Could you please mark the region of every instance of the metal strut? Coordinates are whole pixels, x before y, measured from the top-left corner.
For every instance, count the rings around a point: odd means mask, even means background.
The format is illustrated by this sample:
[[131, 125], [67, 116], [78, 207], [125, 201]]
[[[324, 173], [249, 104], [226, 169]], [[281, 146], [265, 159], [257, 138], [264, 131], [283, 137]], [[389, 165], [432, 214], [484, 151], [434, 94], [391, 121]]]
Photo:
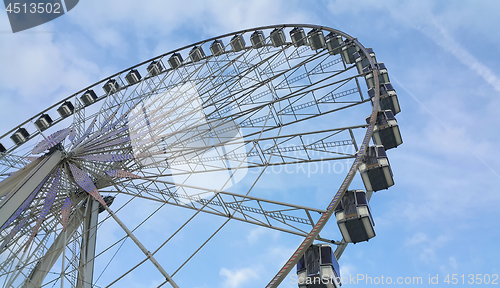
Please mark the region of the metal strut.
[[25, 288], [34, 288], [41, 287], [45, 278], [48, 274], [51, 269], [65, 249], [69, 239], [71, 239], [76, 230], [80, 227], [84, 219], [85, 211], [85, 207], [82, 206], [74, 212], [72, 216], [69, 221], [66, 232], [60, 234], [56, 239], [51, 246], [37, 264], [27, 279], [22, 287]]
[[0, 204], [0, 225], [4, 225], [14, 214], [18, 209], [30, 196], [54, 169], [60, 161], [62, 157], [62, 152], [56, 149], [52, 154], [45, 156], [41, 159], [22, 169], [12, 176], [14, 178], [5, 180], [6, 183], [0, 186], [0, 195], [4, 195], [8, 194], [4, 200]]
[[114, 213], [108, 206], [103, 206], [106, 210], [120, 226], [126, 233], [134, 242], [147, 257], [155, 266], [171, 285], [175, 288], [179, 288], [179, 286], [175, 283], [171, 277], [158, 262], [152, 254], [151, 252], [146, 249], [146, 248], [135, 236], [125, 225]]
[[97, 234], [98, 215], [99, 207], [99, 202], [92, 197], [88, 197], [85, 214], [83, 230], [83, 236], [80, 253], [80, 261], [78, 271], [78, 275], [77, 288], [91, 288], [93, 281], [94, 263]]

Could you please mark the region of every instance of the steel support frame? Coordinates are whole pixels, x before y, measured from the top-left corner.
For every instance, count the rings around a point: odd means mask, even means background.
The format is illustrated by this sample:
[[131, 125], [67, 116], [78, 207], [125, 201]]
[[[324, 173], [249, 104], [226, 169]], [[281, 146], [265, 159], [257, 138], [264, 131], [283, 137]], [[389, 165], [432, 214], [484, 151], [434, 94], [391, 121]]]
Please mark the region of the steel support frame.
[[94, 261], [97, 236], [97, 229], [99, 209], [99, 202], [92, 197], [88, 197], [83, 224], [83, 235], [80, 251], [80, 260], [78, 269], [77, 288], [91, 288], [93, 283]]
[[24, 284], [22, 288], [34, 288], [41, 287], [45, 278], [62, 253], [66, 249], [66, 245], [83, 222], [86, 208], [82, 206], [75, 211], [69, 221], [67, 228], [65, 232], [60, 233], [49, 249], [37, 264]]
[[10, 193], [2, 190], [0, 194], [8, 194], [6, 198], [0, 203], [0, 224], [4, 225], [8, 220], [26, 200], [36, 188], [40, 185], [59, 163], [62, 157], [62, 152], [56, 149], [52, 154], [46, 156], [34, 167], [30, 167], [31, 171], [26, 176], [21, 179], [13, 179], [13, 181], [19, 180]]
[[127, 227], [116, 215], [108, 206], [103, 206], [106, 210], [111, 216], [119, 225], [124, 231], [133, 241], [140, 249], [153, 264], [171, 285], [174, 288], [179, 288], [179, 286], [175, 283], [171, 277], [159, 263], [152, 254]]
[[[128, 185], [123, 187], [118, 193], [185, 208], [223, 217], [228, 217], [232, 219], [304, 237], [308, 233], [303, 230], [308, 226], [314, 227], [315, 223], [310, 214], [316, 213], [323, 214], [326, 210], [318, 209], [276, 201], [266, 199], [262, 198], [223, 191], [217, 191], [214, 200], [201, 199], [195, 195], [191, 196], [166, 192], [150, 188], [132, 186]], [[337, 244], [340, 242], [318, 236], [317, 240], [327, 243], [333, 243]], [[302, 212], [305, 219], [289, 213], [293, 211]], [[274, 210], [264, 210], [262, 204], [274, 206]], [[241, 205], [236, 208], [235, 203], [246, 203], [250, 204], [251, 201], [252, 206], [247, 206]], [[132, 189], [143, 192], [138, 194], [130, 191]], [[297, 223], [304, 225], [302, 229], [297, 226]], [[255, 216], [260, 216], [265, 219], [259, 219]], [[118, 192], [110, 190], [110, 194]], [[164, 182], [160, 180], [157, 182]], [[183, 185], [193, 187], [195, 186]], [[282, 225], [277, 226], [278, 223]]]

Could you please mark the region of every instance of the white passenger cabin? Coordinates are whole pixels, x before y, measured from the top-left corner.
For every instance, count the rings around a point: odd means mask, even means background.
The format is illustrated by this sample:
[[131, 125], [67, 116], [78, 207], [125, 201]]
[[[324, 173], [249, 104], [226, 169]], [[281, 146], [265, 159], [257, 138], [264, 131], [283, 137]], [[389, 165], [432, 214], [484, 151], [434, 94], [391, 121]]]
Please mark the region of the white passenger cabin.
[[[390, 149], [395, 148], [403, 143], [399, 127], [395, 117], [391, 110], [386, 110], [382, 111], [378, 111], [377, 116], [376, 123], [374, 127], [373, 132], [372, 139], [375, 145], [383, 145], [386, 151]], [[369, 116], [366, 120], [367, 124], [371, 121]]]
[[335, 210], [335, 214], [340, 231], [345, 241], [349, 243], [355, 243], [367, 241], [375, 236], [374, 225], [375, 225], [371, 214], [369, 205], [364, 190], [350, 190], [345, 193], [340, 203]]
[[318, 244], [314, 245], [311, 245], [306, 251], [297, 264], [298, 288], [339, 288], [341, 285], [340, 270], [337, 260], [334, 255], [331, 246], [327, 244]]
[[360, 174], [366, 189], [366, 191], [377, 191], [381, 190], [386, 189], [394, 185], [393, 175], [385, 150], [384, 146], [380, 145], [368, 147], [366, 154], [359, 167]]

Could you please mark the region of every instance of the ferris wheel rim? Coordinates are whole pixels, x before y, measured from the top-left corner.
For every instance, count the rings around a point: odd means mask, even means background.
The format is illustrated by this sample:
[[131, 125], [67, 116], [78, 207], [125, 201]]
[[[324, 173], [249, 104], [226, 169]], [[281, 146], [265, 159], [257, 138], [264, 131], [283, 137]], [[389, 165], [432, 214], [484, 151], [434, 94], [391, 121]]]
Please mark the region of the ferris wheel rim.
[[[126, 72], [145, 64], [162, 58], [171, 54], [191, 48], [201, 44], [221, 38], [264, 29], [299, 27], [318, 29], [339, 34], [352, 41], [358, 45], [366, 56], [369, 55], [365, 47], [360, 44], [356, 39], [341, 31], [323, 26], [306, 24], [279, 24], [277, 25], [263, 26], [249, 29], [245, 29], [225, 34], [194, 43], [168, 52], [135, 65], [120, 72], [116, 73], [85, 88], [60, 101], [48, 108], [32, 117], [6, 133], [0, 137], [0, 139], [5, 137], [17, 129], [35, 119], [39, 116], [87, 90]], [[373, 127], [375, 124], [375, 118], [374, 116], [377, 111], [377, 104], [379, 100], [379, 92], [376, 88], [371, 118], [365, 135], [365, 139], [370, 139], [373, 132]], [[349, 171], [356, 171], [359, 164], [358, 158], [359, 159], [364, 156], [368, 143], [363, 142], [363, 144], [358, 151], [357, 159]], [[321, 221], [324, 226], [332, 214], [332, 212], [335, 208], [335, 204], [332, 206], [336, 199], [340, 199], [343, 194], [338, 192], [328, 207], [329, 215], [325, 221]], [[379, 74], [378, 68], [370, 57], [367, 57], [370, 61], [370, 63], [373, 73]], [[349, 173], [346, 177], [346, 179], [351, 178], [347, 181], [349, 184], [356, 173]], [[375, 85], [378, 86], [378, 77], [374, 77]], [[316, 236], [321, 230], [316, 228], [315, 232]], [[12, 151], [8, 151], [7, 154], [11, 152], [22, 145], [18, 145]], [[344, 192], [347, 191], [348, 185], [345, 187]], [[311, 244], [315, 237], [311, 237]], [[288, 272], [292, 268], [287, 268]], [[277, 287], [275, 286], [265, 286], [268, 287]], [[303, 246], [301, 250], [305, 250]], [[315, 229], [314, 227], [311, 231]]]

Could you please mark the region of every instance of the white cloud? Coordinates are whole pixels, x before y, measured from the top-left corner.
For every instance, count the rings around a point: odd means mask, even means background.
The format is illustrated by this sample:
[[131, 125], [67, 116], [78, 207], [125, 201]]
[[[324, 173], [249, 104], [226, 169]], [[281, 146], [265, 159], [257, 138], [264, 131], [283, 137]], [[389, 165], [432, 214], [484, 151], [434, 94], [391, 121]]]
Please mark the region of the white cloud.
[[[68, 39], [57, 34], [49, 33], [38, 33], [2, 35], [8, 45], [0, 45], [0, 51], [2, 67], [0, 71], [0, 85], [1, 89], [0, 102], [1, 107], [9, 107], [0, 113], [0, 133], [4, 133], [44, 109], [78, 91], [104, 76], [99, 66], [80, 54], [82, 47]], [[51, 29], [51, 23], [47, 23], [47, 29]]]
[[429, 236], [422, 232], [417, 232], [405, 241], [405, 245], [411, 247], [416, 247], [418, 251], [419, 257], [420, 260], [425, 263], [429, 263], [437, 261], [436, 251], [443, 247], [453, 239], [450, 235], [446, 232], [434, 238], [429, 238]]
[[[34, 34], [5, 35], [9, 45], [0, 45], [0, 52], [3, 67], [0, 71], [0, 83], [3, 89], [11, 90], [26, 99], [45, 102], [54, 100], [54, 93], [62, 88], [70, 93], [80, 89], [94, 81], [99, 74], [99, 67], [80, 56], [82, 47], [54, 33], [32, 33]], [[48, 29], [54, 29], [48, 22]]]
[[453, 257], [449, 257], [449, 264], [452, 269], [456, 270], [458, 268], [458, 264], [456, 259]]
[[[45, 90], [48, 96], [60, 86], [60, 82], [54, 83], [54, 76], [58, 76], [62, 72], [64, 64], [61, 58], [61, 51], [53, 42], [53, 34], [33, 34], [29, 35], [21, 35], [15, 38], [11, 37], [12, 42], [7, 45], [1, 45], [0, 52], [3, 55], [12, 55], [5, 58], [2, 66], [12, 69], [0, 69], [0, 79], [3, 88], [14, 90], [21, 95], [26, 96], [36, 94], [40, 94], [40, 89]], [[33, 49], [36, 45], [37, 49]]]
[[[258, 273], [255, 269], [251, 268], [245, 268], [230, 270], [226, 268], [222, 268], [220, 271], [220, 275], [225, 279], [222, 287], [233, 288], [237, 288], [253, 280], [259, 279]], [[249, 287], [253, 287], [250, 284]]]
[[405, 245], [410, 246], [418, 245], [429, 241], [427, 236], [425, 233], [419, 232], [418, 232], [406, 241]]
[[[167, 42], [175, 45], [170, 48], [178, 48], [179, 40], [185, 38], [189, 32], [179, 27], [184, 27], [194, 30], [199, 34], [210, 36], [263, 25], [290, 22], [300, 22], [310, 18], [307, 11], [299, 9], [293, 9], [289, 1], [280, 0], [271, 2], [263, 0], [249, 2], [224, 0], [220, 1], [190, 1], [189, 5], [183, 2], [175, 1], [150, 1], [139, 4], [133, 1], [125, 1], [113, 0], [100, 3], [98, 10], [93, 3], [80, 3], [78, 9], [72, 15], [72, 20], [98, 40], [99, 46], [116, 48], [126, 43], [127, 37], [122, 35], [131, 33], [141, 40], [160, 40], [167, 35], [177, 40]], [[116, 35], [112, 31], [121, 33], [121, 37]], [[136, 21], [139, 17], [141, 21]]]
[[447, 274], [456, 274], [457, 271], [461, 271], [458, 269], [460, 269], [459, 265], [455, 257], [448, 257], [447, 261], [442, 261], [444, 262], [443, 265], [440, 265], [439, 268], [442, 274], [446, 275]]
[[269, 238], [276, 240], [280, 235], [280, 233], [274, 230], [272, 230], [268, 228], [261, 227], [257, 227], [257, 228], [250, 230], [247, 236], [248, 243], [252, 245], [255, 244], [259, 243], [263, 239], [261, 238], [266, 238], [264, 241], [269, 243]]
[[340, 267], [340, 274], [342, 278], [346, 277], [349, 278], [349, 276], [355, 276], [357, 273], [357, 269], [354, 265], [347, 263], [343, 263]]

